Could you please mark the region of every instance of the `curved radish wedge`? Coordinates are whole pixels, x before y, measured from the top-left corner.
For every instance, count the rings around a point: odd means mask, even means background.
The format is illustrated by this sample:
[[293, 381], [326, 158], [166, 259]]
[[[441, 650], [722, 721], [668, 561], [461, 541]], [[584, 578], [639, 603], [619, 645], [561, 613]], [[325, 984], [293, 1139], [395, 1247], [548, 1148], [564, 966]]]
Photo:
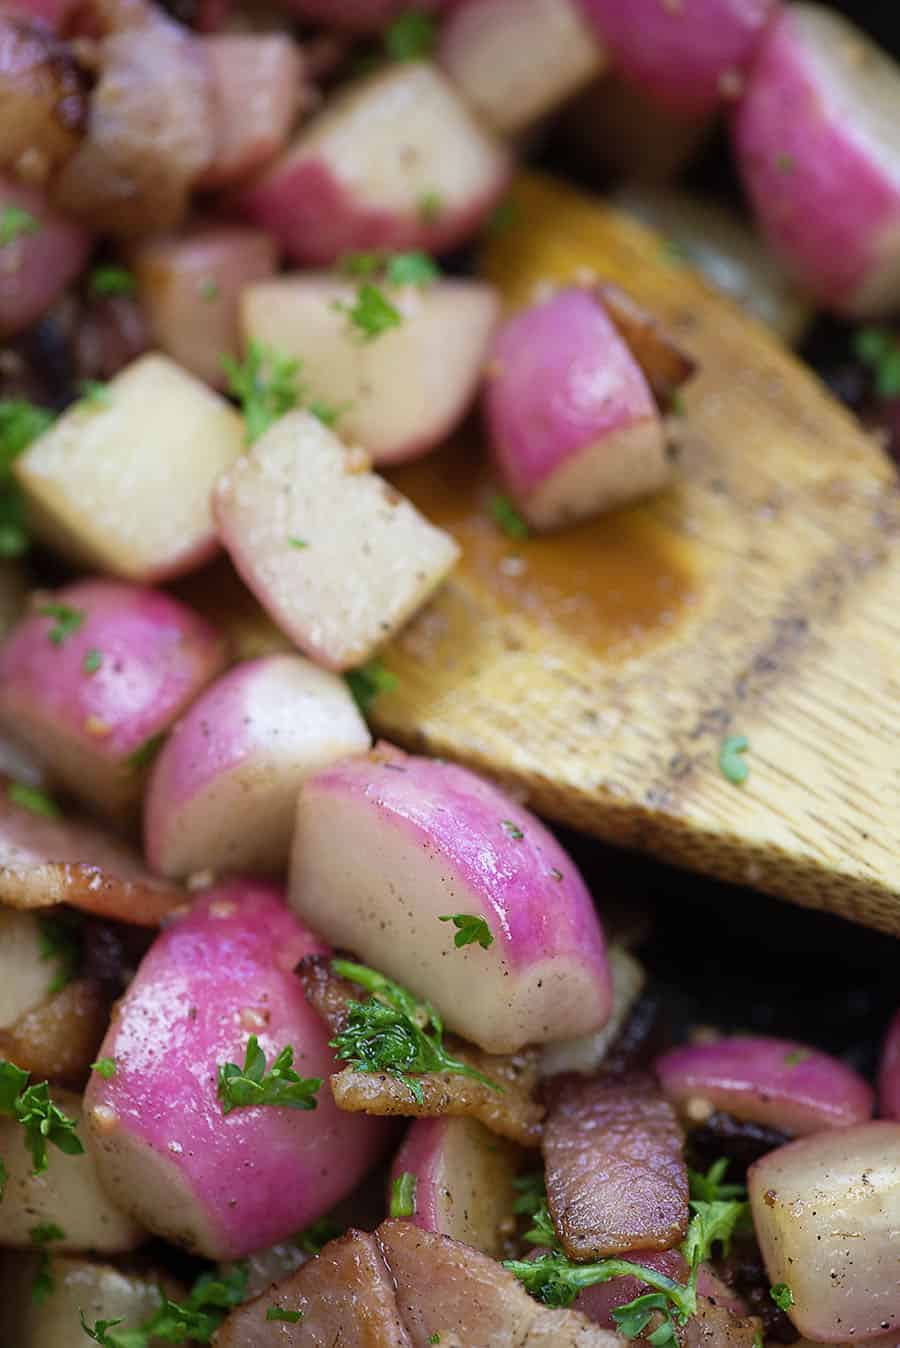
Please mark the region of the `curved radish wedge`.
[[632, 1251], [669, 1249], [685, 1235], [689, 1219], [687, 1170], [683, 1155], [683, 1135], [672, 1109], [648, 1077], [600, 1077], [589, 1080], [573, 1077], [560, 1079], [551, 1090], [543, 1140], [549, 1210], [563, 1247], [573, 1259], [585, 1260]]
[[[0, 1300], [0, 1341], [22, 1348], [86, 1348], [87, 1339], [81, 1325], [80, 1313], [90, 1326], [100, 1319], [115, 1322], [119, 1333], [135, 1330], [135, 1341], [142, 1341], [136, 1332], [160, 1307], [162, 1290], [176, 1302], [184, 1299], [184, 1290], [167, 1275], [151, 1269], [123, 1272], [109, 1264], [72, 1256], [51, 1256], [45, 1266], [41, 1255], [21, 1253], [8, 1255], [0, 1261], [0, 1281], [5, 1295]], [[42, 1278], [38, 1299], [31, 1292], [42, 1266], [49, 1276], [49, 1286]]]
[[741, 91], [743, 73], [779, 0], [677, 0], [676, 4], [658, 0], [580, 0], [588, 18], [608, 47], [615, 70], [662, 106], [697, 121], [713, 115], [721, 101], [735, 98]]
[[878, 1082], [879, 1096], [879, 1112], [883, 1117], [900, 1120], [900, 1010], [891, 1022], [883, 1048]]
[[107, 580], [86, 580], [38, 597], [32, 608], [0, 646], [0, 721], [45, 763], [51, 777], [91, 804], [116, 817], [130, 811], [139, 800], [152, 756], [175, 719], [224, 665], [225, 650], [216, 633], [203, 619], [165, 593]]
[[802, 1335], [820, 1342], [836, 1343], [869, 1339], [900, 1328], [897, 1274], [898, 1231], [900, 1227], [900, 1123], [877, 1121], [838, 1130], [827, 1130], [774, 1150], [755, 1163], [748, 1173], [748, 1188], [756, 1233], [771, 1284], [787, 1283], [794, 1297], [788, 1316]]
[[256, 1035], [268, 1062], [291, 1046], [296, 1070], [303, 1078], [324, 1078], [335, 1068], [326, 1028], [307, 1002], [292, 970], [301, 957], [323, 948], [289, 911], [272, 888], [236, 883], [208, 892], [184, 918], [168, 926], [145, 956], [109, 1030], [100, 1054], [116, 1061], [116, 1071], [108, 1080], [94, 1074], [85, 1097], [90, 1147], [107, 1192], [151, 1230], [210, 1258], [234, 1258], [274, 1243], [314, 1221], [352, 1189], [377, 1157], [387, 1137], [384, 1124], [339, 1113], [326, 1090], [318, 1089], [312, 1110], [268, 1104], [234, 1108], [226, 1114], [217, 1092], [217, 1073], [227, 1063], [243, 1065], [250, 1035]]
[[156, 926], [188, 901], [181, 887], [153, 878], [125, 845], [103, 833], [91, 822], [73, 817], [56, 818], [15, 803], [16, 785], [0, 777], [0, 902], [19, 909], [44, 909], [64, 902], [87, 912], [141, 926]]
[[636, 359], [614, 326], [597, 296], [586, 290], [571, 287], [507, 320], [495, 339], [485, 394], [486, 421], [493, 456], [506, 487], [526, 519], [537, 529], [549, 529], [622, 505], [660, 489], [669, 478], [664, 429], [653, 395]]
[[810, 3], [787, 6], [766, 35], [733, 123], [733, 143], [742, 178], [770, 243], [818, 302], [847, 314], [861, 316], [891, 312], [900, 301], [900, 168], [896, 132], [900, 119], [900, 67], [850, 22], [832, 10]]
[[[588, 890], [571, 860], [543, 824], [490, 783], [457, 765], [407, 755], [387, 744], [367, 756], [328, 767], [305, 782], [299, 801], [291, 872], [290, 901], [304, 919], [337, 947], [354, 951], [362, 962], [378, 968], [436, 1006], [450, 1028], [490, 1052], [501, 1053], [601, 1028], [610, 1014], [611, 996], [603, 934]], [[442, 919], [454, 914], [474, 920], [480, 937], [467, 942], [458, 925]]]
[[90, 248], [90, 236], [84, 229], [51, 209], [40, 192], [6, 177], [0, 176], [0, 216], [12, 212], [21, 225], [14, 238], [4, 244], [0, 269], [0, 340], [27, 327], [42, 315], [84, 268]]
[[378, 249], [421, 249], [437, 253], [457, 245], [474, 232], [505, 189], [510, 173], [510, 156], [478, 123], [442, 74], [423, 62], [398, 63], [353, 85], [338, 95], [303, 129], [292, 147], [239, 196], [238, 205], [245, 215], [280, 241], [291, 257], [306, 265], [329, 265], [348, 252]]
[[522, 1163], [519, 1149], [502, 1141], [476, 1120], [463, 1118], [419, 1119], [411, 1125], [390, 1169], [392, 1185], [403, 1175], [412, 1175], [414, 1186], [413, 1211], [407, 1214], [418, 1227], [452, 1237], [491, 1256], [499, 1256], [503, 1246], [500, 1225], [510, 1217], [515, 1199], [513, 1180]]
[[148, 863], [161, 874], [184, 877], [198, 871], [283, 870], [288, 860], [298, 793], [303, 779], [326, 764], [370, 748], [371, 736], [344, 680], [296, 655], [276, 655], [236, 666], [201, 695], [173, 731], [153, 768], [145, 802], [145, 840]]
[[324, 401], [338, 412], [337, 428], [345, 441], [362, 445], [377, 465], [397, 462], [422, 455], [447, 437], [463, 417], [475, 396], [500, 308], [494, 288], [482, 282], [452, 279], [419, 286], [390, 287], [386, 293], [402, 321], [372, 342], [360, 342], [360, 334], [346, 318], [358, 292], [350, 282], [330, 275], [298, 274], [249, 286], [242, 297], [243, 335], [300, 360], [303, 381], [311, 396]]
[[826, 1053], [792, 1041], [760, 1036], [732, 1036], [711, 1042], [677, 1047], [658, 1059], [654, 1066], [665, 1093], [690, 1117], [698, 1117], [689, 1105], [702, 1101], [712, 1110], [723, 1110], [739, 1118], [799, 1135], [861, 1123], [872, 1116], [873, 1091], [857, 1073]]
[[583, 1037], [551, 1043], [544, 1047], [541, 1058], [541, 1075], [546, 1077], [573, 1071], [590, 1077], [596, 1071], [627, 1021], [630, 1013], [641, 993], [645, 982], [645, 973], [638, 961], [619, 945], [613, 943], [608, 951], [613, 1003], [609, 1019], [602, 1029]]
[[442, 26], [437, 58], [450, 79], [491, 126], [500, 133], [515, 134], [554, 109], [587, 82], [602, 71], [606, 63], [605, 49], [581, 13], [577, 0], [467, 0], [453, 9]]

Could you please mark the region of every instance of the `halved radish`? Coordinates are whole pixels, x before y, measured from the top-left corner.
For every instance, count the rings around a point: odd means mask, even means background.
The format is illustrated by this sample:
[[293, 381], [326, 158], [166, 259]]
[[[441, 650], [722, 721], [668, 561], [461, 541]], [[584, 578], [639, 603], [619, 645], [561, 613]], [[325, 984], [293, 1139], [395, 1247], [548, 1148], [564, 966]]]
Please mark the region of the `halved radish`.
[[295, 260], [308, 265], [328, 265], [349, 251], [414, 248], [437, 252], [453, 247], [473, 233], [505, 189], [512, 165], [507, 151], [484, 130], [443, 75], [426, 63], [413, 62], [393, 65], [342, 90], [302, 131], [292, 147], [259, 179], [242, 193], [237, 204], [247, 217], [275, 236]]
[[548, 529], [628, 503], [663, 487], [669, 476], [664, 429], [651, 389], [631, 351], [609, 318], [598, 296], [574, 286], [508, 319], [495, 339], [485, 396], [486, 424], [495, 461], [503, 482], [524, 516], [535, 528]]
[[547, 1044], [542, 1051], [540, 1070], [543, 1077], [569, 1072], [590, 1076], [595, 1073], [627, 1021], [629, 1014], [645, 983], [645, 973], [639, 962], [620, 945], [612, 943], [608, 952], [613, 1004], [609, 1018], [602, 1028], [589, 1035]]
[[0, 172], [7, 170], [15, 177], [36, 184], [43, 184], [50, 180], [77, 148], [86, 117], [88, 86], [85, 74], [69, 50], [47, 27], [29, 22], [22, 22], [0, 5]]
[[879, 1074], [879, 1112], [882, 1117], [900, 1120], [900, 1010], [890, 1024], [883, 1048]]
[[139, 801], [153, 752], [177, 717], [224, 665], [224, 644], [203, 619], [164, 593], [106, 580], [85, 580], [39, 596], [29, 614], [13, 629], [0, 648], [0, 724], [39, 756], [51, 777], [81, 799], [115, 817], [126, 813]]
[[[386, 744], [368, 756], [333, 765], [307, 780], [300, 795], [291, 872], [290, 901], [303, 918], [335, 945], [347, 949], [435, 1004], [448, 1026], [488, 1051], [502, 1053], [600, 1028], [610, 1011], [609, 974], [601, 927], [588, 892], [574, 864], [549, 832], [537, 819], [490, 783], [457, 765], [406, 755]], [[468, 917], [478, 933], [466, 943], [461, 926], [446, 919], [453, 914]]]
[[86, 230], [52, 209], [38, 190], [5, 177], [0, 177], [0, 217], [6, 220], [5, 232], [9, 237], [0, 248], [0, 340], [27, 327], [44, 313], [85, 266], [90, 247], [90, 237]]
[[254, 339], [301, 360], [302, 379], [311, 398], [320, 399], [334, 409], [342, 438], [363, 446], [376, 464], [396, 462], [424, 453], [452, 432], [474, 398], [500, 308], [494, 289], [485, 283], [471, 280], [440, 280], [424, 286], [409, 285], [386, 290], [402, 321], [372, 342], [363, 342], [345, 316], [357, 294], [351, 282], [328, 275], [300, 274], [251, 285], [242, 298], [243, 331], [247, 339]]
[[732, 124], [733, 143], [742, 178], [770, 242], [817, 301], [844, 314], [863, 316], [891, 312], [900, 301], [900, 158], [895, 130], [900, 123], [900, 67], [846, 18], [814, 3], [787, 6], [766, 35]]
[[289, 912], [274, 889], [237, 882], [210, 892], [195, 904], [190, 914], [167, 927], [145, 957], [100, 1050], [117, 1065], [109, 1079], [94, 1073], [85, 1100], [89, 1147], [108, 1195], [151, 1230], [210, 1258], [235, 1258], [283, 1239], [315, 1220], [352, 1189], [379, 1154], [387, 1138], [387, 1126], [369, 1118], [338, 1112], [326, 1088], [318, 1090], [313, 1110], [265, 1104], [236, 1107], [226, 1114], [217, 1093], [217, 1073], [228, 1062], [243, 1065], [250, 1035], [256, 1035], [268, 1062], [290, 1046], [296, 1071], [304, 1078], [325, 1078], [335, 1066], [325, 1026], [306, 1001], [292, 970], [301, 957], [323, 947]]
[[273, 872], [283, 869], [288, 859], [298, 793], [303, 779], [328, 763], [368, 749], [372, 739], [344, 680], [296, 655], [275, 655], [239, 665], [205, 691], [175, 728], [154, 766], [145, 802], [145, 844], [149, 864], [162, 875], [181, 876], [208, 869], [213, 871], [242, 870]]

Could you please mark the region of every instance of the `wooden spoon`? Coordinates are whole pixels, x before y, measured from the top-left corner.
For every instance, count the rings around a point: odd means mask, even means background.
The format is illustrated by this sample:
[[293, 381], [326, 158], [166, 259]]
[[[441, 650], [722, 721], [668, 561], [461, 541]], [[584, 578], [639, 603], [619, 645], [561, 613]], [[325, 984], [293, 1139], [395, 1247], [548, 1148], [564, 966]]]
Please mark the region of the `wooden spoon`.
[[[662, 239], [608, 207], [544, 178], [526, 177], [513, 190], [519, 218], [487, 248], [483, 267], [513, 305], [530, 300], [545, 284], [592, 279], [614, 282], [660, 316], [700, 369], [683, 395], [684, 415], [672, 419], [677, 459], [673, 488], [645, 505], [548, 537], [513, 540], [490, 518], [491, 482], [482, 451], [459, 446], [391, 474], [397, 485], [463, 541], [465, 558], [444, 591], [384, 655], [399, 684], [375, 703], [376, 726], [392, 740], [460, 760], [501, 778], [545, 815], [609, 840], [900, 934], [900, 502], [892, 468], [877, 446], [775, 338], [670, 255]], [[748, 780], [735, 786], [719, 767], [723, 740], [746, 735]]]

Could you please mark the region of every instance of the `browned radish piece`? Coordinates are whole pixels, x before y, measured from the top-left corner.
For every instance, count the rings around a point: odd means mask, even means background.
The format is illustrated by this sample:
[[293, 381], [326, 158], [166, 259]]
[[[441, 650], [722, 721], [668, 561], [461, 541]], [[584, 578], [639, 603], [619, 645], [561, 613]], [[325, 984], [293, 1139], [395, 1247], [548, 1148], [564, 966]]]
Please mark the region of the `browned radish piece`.
[[649, 1078], [635, 1077], [562, 1078], [552, 1087], [543, 1140], [549, 1209], [562, 1244], [571, 1258], [585, 1260], [632, 1251], [667, 1249], [677, 1244], [686, 1232], [689, 1218], [687, 1170], [683, 1156], [683, 1137], [673, 1110]]
[[395, 64], [341, 91], [304, 129], [286, 153], [239, 197], [239, 206], [250, 219], [279, 239], [291, 257], [308, 265], [329, 265], [349, 251], [421, 248], [434, 253], [454, 247], [472, 234], [501, 195], [509, 179], [510, 159], [507, 151], [482, 128], [442, 74], [424, 62]]
[[623, 1029], [644, 985], [645, 975], [642, 966], [621, 946], [614, 944], [608, 950], [613, 1002], [611, 1014], [605, 1026], [596, 1032], [574, 1039], [562, 1040], [544, 1045], [541, 1057], [541, 1076], [549, 1076], [569, 1072], [592, 1075], [602, 1063], [608, 1051]]
[[[3, 1220], [0, 1224], [0, 1247], [30, 1247], [32, 1230], [38, 1225], [46, 1223], [61, 1224], [64, 1234], [53, 1246], [60, 1251], [91, 1250], [101, 1254], [129, 1252], [142, 1242], [145, 1234], [141, 1228], [110, 1202], [100, 1185], [92, 1159], [87, 1152], [77, 1155], [66, 1154], [51, 1145], [47, 1150], [47, 1170], [34, 1174], [32, 1155], [24, 1144], [22, 1129], [17, 1120], [3, 1116], [0, 1120], [0, 1150], [8, 1175], [3, 1200]], [[53, 1102], [76, 1122], [76, 1133], [83, 1142], [85, 1135], [80, 1097], [57, 1088], [52, 1093]]]
[[372, 738], [344, 680], [298, 656], [285, 654], [239, 664], [202, 694], [172, 732], [154, 767], [145, 802], [144, 826], [146, 855], [153, 869], [164, 875], [186, 876], [202, 870], [277, 872], [287, 865], [299, 791], [304, 779], [325, 764], [369, 749]]
[[897, 1233], [900, 1228], [900, 1123], [880, 1121], [815, 1134], [771, 1151], [751, 1167], [748, 1176], [749, 1195], [756, 1234], [771, 1283], [787, 1283], [794, 1299], [787, 1313], [800, 1334], [820, 1342], [841, 1343], [849, 1336], [860, 1341], [899, 1330], [900, 1304], [897, 1294]]
[[4, 225], [0, 237], [0, 340], [27, 327], [43, 314], [82, 270], [89, 252], [90, 240], [85, 230], [51, 209], [40, 191], [0, 175], [0, 220]]
[[356, 287], [331, 275], [297, 275], [250, 286], [242, 298], [243, 334], [301, 360], [302, 377], [311, 394], [339, 412], [338, 427], [344, 440], [362, 445], [378, 466], [419, 456], [445, 439], [461, 420], [474, 398], [500, 308], [495, 293], [488, 284], [467, 280], [443, 280], [420, 286], [391, 287], [385, 292], [401, 318], [398, 325], [380, 334], [376, 341], [364, 342], [346, 316], [356, 299]]
[[75, 1088], [82, 1086], [100, 1047], [109, 1018], [111, 1000], [97, 980], [90, 978], [76, 978], [36, 1007], [21, 1016], [7, 1028], [0, 1030], [0, 1056], [31, 1073], [35, 1080], [45, 1079]]
[[16, 461], [14, 470], [33, 515], [35, 528], [50, 543], [81, 561], [121, 577], [142, 583], [168, 579], [203, 563], [219, 548], [210, 512], [210, 491], [221, 471], [243, 452], [243, 422], [228, 402], [162, 355], [148, 354], [126, 368], [109, 383], [99, 397], [74, 405]]
[[0, 779], [0, 902], [20, 910], [45, 909], [65, 902], [84, 911], [138, 925], [153, 927], [186, 903], [186, 895], [178, 886], [154, 879], [127, 847], [101, 832], [93, 823], [73, 817], [53, 818], [15, 802], [10, 795], [20, 798], [13, 784]]
[[222, 355], [240, 356], [238, 321], [239, 299], [245, 288], [274, 275], [278, 261], [278, 247], [268, 235], [254, 229], [214, 225], [185, 234], [153, 239], [136, 246], [132, 258], [141, 304], [153, 330], [156, 345], [191, 373], [215, 387], [226, 386]]
[[127, 236], [153, 233], [177, 227], [185, 213], [191, 188], [213, 159], [215, 140], [209, 73], [202, 45], [186, 30], [164, 18], [156, 8], [148, 6], [135, 16], [135, 24], [109, 34], [100, 45], [100, 76], [91, 96], [85, 141], [68, 161], [56, 185], [55, 200], [80, 221], [104, 232]]
[[744, 183], [770, 242], [817, 301], [846, 314], [861, 316], [891, 312], [900, 301], [900, 169], [896, 133], [900, 118], [900, 67], [845, 18], [822, 5], [802, 4], [787, 6], [768, 31], [733, 121], [733, 142]]
[[0, 7], [0, 170], [7, 169], [34, 183], [45, 181], [76, 149], [86, 116], [86, 82], [68, 49], [44, 27], [4, 16]]
[[464, 1118], [419, 1119], [411, 1125], [391, 1167], [392, 1185], [406, 1175], [413, 1176], [412, 1212], [394, 1214], [409, 1217], [421, 1229], [446, 1235], [498, 1258], [504, 1245], [500, 1225], [509, 1219], [515, 1199], [513, 1181], [523, 1158], [518, 1148], [503, 1142], [476, 1120]]
[[276, 622], [308, 656], [331, 669], [342, 670], [361, 665], [427, 601], [458, 559], [459, 547], [449, 535], [429, 524], [408, 501], [369, 471], [367, 455], [347, 447], [315, 417], [303, 411], [284, 415], [215, 485], [213, 507], [222, 539], [241, 576]]
[[663, 424], [652, 393], [638, 363], [596, 294], [571, 287], [507, 320], [495, 340], [485, 396], [486, 421], [494, 459], [505, 486], [528, 522], [537, 529], [551, 529], [620, 506], [662, 489], [670, 475]]
[[[346, 1068], [331, 1078], [332, 1094], [340, 1109], [377, 1115], [424, 1118], [468, 1116], [481, 1122], [491, 1131], [525, 1147], [539, 1147], [544, 1109], [534, 1097], [538, 1082], [536, 1053], [530, 1050], [511, 1056], [490, 1055], [450, 1035], [444, 1039], [449, 1053], [502, 1087], [501, 1093], [472, 1078], [444, 1073], [428, 1073], [415, 1077], [423, 1098], [416, 1100], [403, 1079], [387, 1074], [370, 1074]], [[306, 959], [297, 967], [307, 998], [336, 1035], [344, 1028], [347, 1001], [360, 997], [360, 988], [331, 974], [327, 960]]]
[[496, 131], [514, 135], [547, 114], [603, 69], [606, 62], [604, 47], [587, 24], [575, 0], [467, 0], [455, 6], [442, 27], [437, 58], [452, 82]]
[[38, 1255], [11, 1252], [0, 1259], [0, 1341], [21, 1348], [85, 1348], [87, 1341], [81, 1325], [81, 1312], [91, 1328], [98, 1320], [115, 1321], [117, 1331], [135, 1330], [159, 1308], [161, 1285], [172, 1299], [181, 1301], [184, 1293], [169, 1277], [151, 1272], [123, 1272], [111, 1265], [68, 1256], [51, 1257], [47, 1269], [51, 1285], [37, 1299], [31, 1294], [40, 1265]]
[[651, 388], [658, 403], [664, 410], [668, 410], [682, 386], [695, 372], [696, 364], [668, 334], [655, 316], [635, 302], [625, 291], [613, 284], [601, 283], [596, 286], [593, 293], [634, 358]]
[[264, 34], [225, 34], [204, 39], [203, 43], [209, 63], [215, 112], [215, 148], [211, 162], [196, 185], [201, 191], [233, 185], [264, 167], [284, 145], [301, 109], [311, 101], [312, 92], [307, 82], [301, 49], [284, 33]]

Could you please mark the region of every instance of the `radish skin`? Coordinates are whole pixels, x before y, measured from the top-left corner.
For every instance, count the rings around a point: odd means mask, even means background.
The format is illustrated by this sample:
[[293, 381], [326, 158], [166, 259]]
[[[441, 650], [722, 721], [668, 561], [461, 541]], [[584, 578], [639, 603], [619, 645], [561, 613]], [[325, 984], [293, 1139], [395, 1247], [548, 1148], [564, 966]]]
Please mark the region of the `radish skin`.
[[797, 1136], [864, 1123], [873, 1115], [874, 1092], [861, 1076], [830, 1055], [801, 1043], [762, 1036], [727, 1036], [708, 1043], [685, 1045], [672, 1050], [656, 1060], [655, 1069], [666, 1095], [683, 1109], [697, 1099], [708, 1103], [711, 1108]]
[[888, 1030], [882, 1053], [878, 1082], [879, 1102], [879, 1113], [884, 1118], [900, 1120], [900, 1010], [894, 1017]]
[[237, 1108], [226, 1116], [217, 1097], [217, 1067], [227, 1062], [243, 1063], [249, 1034], [256, 1034], [268, 1060], [291, 1045], [299, 1075], [325, 1078], [335, 1069], [326, 1027], [307, 1003], [292, 969], [304, 955], [323, 952], [322, 944], [284, 907], [277, 890], [237, 881], [209, 892], [163, 932], [145, 957], [109, 1029], [100, 1054], [114, 1059], [118, 1069], [108, 1081], [94, 1074], [86, 1095], [87, 1141], [109, 1197], [154, 1232], [212, 1259], [236, 1258], [279, 1241], [315, 1221], [351, 1190], [378, 1157], [388, 1134], [384, 1123], [338, 1112], [325, 1086], [311, 1112], [268, 1106]]
[[426, 63], [399, 63], [353, 84], [333, 98], [267, 172], [237, 197], [237, 205], [246, 217], [278, 239], [292, 259], [307, 266], [326, 266], [353, 251], [420, 249], [430, 252], [447, 251], [472, 235], [506, 189], [512, 167], [508, 152], [483, 129], [442, 74]]
[[494, 340], [485, 395], [485, 418], [494, 460], [507, 490], [529, 523], [537, 529], [550, 529], [620, 506], [660, 489], [669, 478], [664, 429], [653, 395], [639, 365], [610, 320], [598, 298], [581, 288], [569, 288], [507, 320]]
[[311, 395], [339, 410], [338, 428], [345, 441], [362, 444], [377, 465], [399, 462], [420, 456], [444, 440], [456, 428], [474, 398], [500, 309], [495, 290], [484, 282], [446, 279], [424, 286], [391, 287], [387, 293], [403, 321], [371, 343], [363, 343], [345, 315], [355, 300], [356, 288], [350, 283], [329, 275], [303, 274], [278, 278], [248, 287], [242, 298], [243, 331], [247, 340], [255, 340], [301, 360], [302, 378]]
[[[384, 744], [367, 757], [340, 762], [308, 779], [300, 794], [291, 870], [290, 901], [299, 914], [335, 946], [344, 948], [434, 1003], [449, 1027], [491, 1053], [512, 1053], [529, 1044], [570, 1037], [602, 1027], [611, 1007], [609, 973], [602, 931], [590, 895], [571, 860], [542, 823], [494, 786], [458, 765], [405, 755]], [[482, 917], [494, 939], [487, 950], [476, 944], [454, 946], [454, 927], [438, 918], [456, 912]]]
[[765, 1154], [748, 1172], [748, 1188], [755, 1230], [771, 1284], [788, 1283], [794, 1300], [787, 1313], [801, 1335], [825, 1343], [866, 1340], [900, 1328], [900, 1301], [897, 1296], [897, 1233], [900, 1228], [900, 1123], [877, 1121], [805, 1137]]
[[28, 327], [45, 312], [82, 270], [87, 260], [91, 240], [87, 231], [51, 208], [38, 190], [0, 175], [0, 215], [9, 210], [21, 211], [34, 222], [33, 232], [23, 232], [3, 247], [0, 271], [0, 339], [6, 338]]
[[147, 860], [152, 869], [166, 876], [187, 876], [197, 871], [279, 871], [287, 865], [298, 793], [304, 778], [333, 761], [368, 750], [372, 739], [344, 680], [296, 655], [277, 655], [238, 665], [201, 695], [175, 728], [153, 768], [145, 803], [145, 840]]
[[[0, 648], [0, 724], [41, 758], [51, 778], [88, 803], [116, 818], [131, 810], [141, 796], [148, 764], [136, 760], [170, 725], [224, 665], [225, 650], [215, 631], [190, 609], [161, 592], [105, 580], [85, 580], [49, 594], [13, 629]], [[48, 606], [74, 613], [80, 625], [59, 641], [59, 618], [40, 611]]]
[[900, 301], [900, 160], [895, 132], [900, 120], [900, 67], [850, 22], [831, 10], [813, 4], [796, 4], [786, 8], [768, 31], [752, 70], [746, 93], [735, 113], [732, 128], [733, 146], [743, 181], [769, 242], [816, 301], [842, 314], [858, 317], [890, 313]]

